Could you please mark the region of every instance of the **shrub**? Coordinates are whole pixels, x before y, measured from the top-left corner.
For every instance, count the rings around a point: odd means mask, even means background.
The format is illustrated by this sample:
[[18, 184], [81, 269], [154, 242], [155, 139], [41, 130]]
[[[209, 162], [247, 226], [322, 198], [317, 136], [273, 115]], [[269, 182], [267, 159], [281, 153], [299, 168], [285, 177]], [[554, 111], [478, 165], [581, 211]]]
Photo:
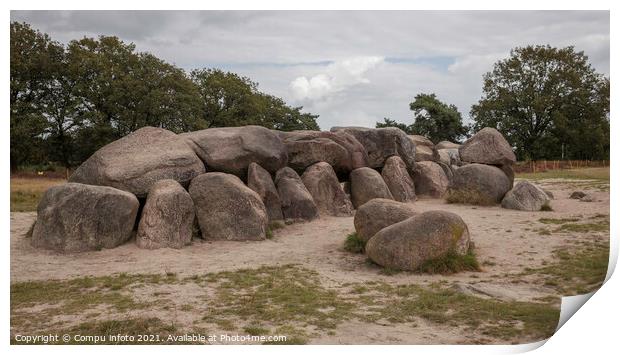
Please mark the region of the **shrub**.
[[354, 253], [363, 253], [365, 249], [365, 245], [366, 243], [360, 238], [359, 237], [356, 232], [353, 232], [346, 237], [344, 244], [344, 249], [347, 251]]

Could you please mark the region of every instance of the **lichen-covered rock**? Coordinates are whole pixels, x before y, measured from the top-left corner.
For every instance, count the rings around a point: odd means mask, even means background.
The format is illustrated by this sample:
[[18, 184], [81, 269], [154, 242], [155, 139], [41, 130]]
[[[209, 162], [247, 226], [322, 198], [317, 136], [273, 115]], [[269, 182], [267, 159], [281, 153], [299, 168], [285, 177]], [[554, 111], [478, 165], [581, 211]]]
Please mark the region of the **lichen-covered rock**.
[[262, 240], [266, 238], [266, 232], [268, 224], [268, 216], [264, 205], [259, 195], [243, 183], [239, 178], [234, 175], [223, 173], [205, 173], [193, 179], [189, 187], [189, 193], [194, 203], [203, 239], [214, 240]]
[[185, 141], [179, 135], [161, 128], [144, 127], [120, 139], [108, 144], [97, 151], [74, 171], [69, 180], [71, 182], [112, 187], [130, 192], [139, 197], [145, 197], [153, 184], [160, 180], [167, 179], [173, 179], [185, 186], [196, 176], [205, 172], [204, 164]]
[[369, 201], [359, 207], [355, 214], [354, 221], [355, 230], [360, 239], [366, 242], [379, 231], [386, 227], [404, 220], [417, 214], [412, 204], [404, 203], [386, 199], [378, 198]]
[[570, 195], [570, 199], [580, 199], [586, 195], [583, 191], [575, 191]]
[[333, 127], [330, 131], [335, 132], [343, 131], [352, 135], [359, 141], [366, 150], [368, 155], [369, 168], [381, 168], [384, 164], [387, 158], [394, 155], [400, 156], [407, 166], [408, 170], [411, 172], [415, 165], [415, 145], [403, 131], [395, 127], [381, 128], [349, 127]]
[[452, 252], [462, 256], [469, 250], [470, 238], [467, 226], [461, 218], [456, 214], [444, 211], [428, 211], [414, 216], [380, 230], [367, 243], [365, 249], [368, 256], [372, 261], [382, 266], [398, 270], [406, 270], [415, 271], [427, 261], [442, 257]]
[[312, 196], [297, 173], [292, 169], [288, 167], [284, 167], [276, 173], [275, 182], [282, 206], [282, 211], [285, 219], [300, 220], [311, 220], [319, 217], [319, 212]]
[[110, 187], [88, 185], [76, 183], [69, 183], [48, 188], [39, 203], [37, 211], [37, 219], [34, 226], [31, 243], [36, 248], [50, 249], [61, 252], [80, 252], [97, 250], [116, 247], [130, 239], [139, 207], [138, 199], [131, 193]]
[[440, 198], [445, 192], [449, 185], [449, 181], [442, 167], [437, 163], [429, 161], [418, 162], [414, 170], [413, 177], [417, 195], [435, 198]]
[[287, 165], [288, 157], [285, 146], [277, 133], [264, 127], [258, 126], [245, 126], [241, 127], [235, 127], [213, 128], [181, 134], [207, 167], [207, 171], [215, 171], [233, 174], [243, 179], [247, 177], [248, 167], [253, 161], [272, 174], [281, 168]]
[[274, 183], [270, 174], [258, 164], [251, 162], [248, 168], [248, 186], [260, 196], [265, 206], [270, 221], [283, 220], [283, 216], [280, 198]]
[[188, 192], [177, 182], [170, 179], [161, 180], [154, 184], [150, 190], [143, 208], [136, 237], [136, 243], [138, 247], [146, 249], [154, 249], [167, 247], [172, 248], [181, 248], [191, 243], [195, 213], [193, 202]]
[[382, 170], [381, 174], [393, 197], [397, 201], [404, 202], [413, 201], [416, 199], [414, 183], [408, 172], [405, 164], [399, 156], [393, 156], [388, 158]]
[[516, 162], [516, 158], [512, 148], [500, 132], [493, 128], [486, 127], [467, 140], [459, 149], [460, 159], [465, 162], [495, 165], [510, 165]]
[[379, 198], [394, 199], [389, 189], [385, 183], [381, 175], [376, 170], [369, 168], [360, 168], [352, 171], [350, 175], [351, 195], [352, 202], [355, 208], [357, 208], [372, 199]]
[[353, 211], [353, 207], [351, 201], [344, 191], [332, 167], [327, 162], [319, 162], [307, 168], [301, 178], [304, 184], [312, 196], [315, 203], [320, 213], [324, 215], [339, 216], [350, 216]]
[[419, 135], [410, 135], [408, 136], [415, 145], [415, 162], [424, 161], [439, 161], [439, 155], [436, 149], [434, 144], [427, 138], [423, 136]]
[[320, 162], [325, 162], [332, 166], [332, 167], [337, 174], [347, 174], [356, 168], [368, 166], [368, 156], [364, 147], [359, 143], [355, 137], [343, 131], [337, 132], [315, 131], [295, 131], [291, 132], [279, 132], [280, 137], [282, 138], [287, 150], [289, 158], [288, 166], [300, 173], [304, 173], [305, 169], [314, 164]]
[[455, 169], [452, 183], [447, 194], [448, 200], [450, 202], [467, 203], [485, 205], [496, 204], [500, 202], [504, 196], [510, 189], [510, 182], [508, 178], [501, 169], [494, 166], [481, 164], [469, 164]]
[[503, 208], [528, 211], [540, 211], [543, 205], [549, 204], [549, 198], [543, 190], [537, 186], [527, 181], [520, 181], [509, 191], [506, 194], [502, 200], [501, 204]]

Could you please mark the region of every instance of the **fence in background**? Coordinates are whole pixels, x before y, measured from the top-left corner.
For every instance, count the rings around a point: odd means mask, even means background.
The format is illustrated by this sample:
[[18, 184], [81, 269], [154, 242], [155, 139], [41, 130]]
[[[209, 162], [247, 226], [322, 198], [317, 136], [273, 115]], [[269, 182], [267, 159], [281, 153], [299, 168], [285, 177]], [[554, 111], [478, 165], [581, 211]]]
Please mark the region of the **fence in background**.
[[517, 162], [514, 166], [515, 173], [528, 173], [543, 172], [548, 170], [569, 169], [591, 167], [608, 167], [610, 162], [609, 160], [600, 160], [596, 161], [590, 160], [543, 160], [539, 161]]

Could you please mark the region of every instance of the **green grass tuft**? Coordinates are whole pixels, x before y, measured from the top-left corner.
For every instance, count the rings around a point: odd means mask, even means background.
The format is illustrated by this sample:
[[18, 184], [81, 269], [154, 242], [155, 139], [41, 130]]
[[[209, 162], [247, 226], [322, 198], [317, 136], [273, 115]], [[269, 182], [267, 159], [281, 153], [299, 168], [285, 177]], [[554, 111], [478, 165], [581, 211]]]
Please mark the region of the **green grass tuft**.
[[346, 238], [344, 244], [344, 249], [347, 251], [354, 253], [364, 253], [366, 243], [360, 238], [359, 237], [356, 232], [354, 232], [346, 236]]
[[419, 267], [418, 271], [423, 273], [436, 274], [451, 274], [466, 271], [481, 271], [480, 266], [475, 254], [471, 248], [465, 255], [461, 255], [452, 250], [444, 256], [426, 261]]

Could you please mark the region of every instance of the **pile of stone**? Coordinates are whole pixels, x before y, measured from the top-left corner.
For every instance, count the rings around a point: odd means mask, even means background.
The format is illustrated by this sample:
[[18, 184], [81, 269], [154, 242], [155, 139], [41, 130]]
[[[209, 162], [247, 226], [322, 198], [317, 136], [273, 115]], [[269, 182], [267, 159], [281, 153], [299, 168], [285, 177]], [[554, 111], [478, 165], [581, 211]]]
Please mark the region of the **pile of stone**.
[[280, 132], [257, 126], [217, 128], [178, 134], [160, 128], [146, 127], [109, 144], [97, 151], [76, 170], [67, 183], [48, 190], [40, 202], [32, 239], [33, 246], [65, 252], [76, 252], [113, 248], [134, 238], [140, 248], [184, 247], [195, 237], [211, 240], [262, 240], [266, 238], [270, 223], [276, 221], [308, 221], [323, 216], [351, 216], [355, 210], [377, 198], [403, 203], [415, 201], [418, 197], [441, 198], [449, 188], [475, 187], [485, 194], [491, 188], [494, 199], [500, 201], [512, 183], [510, 175], [514, 154], [498, 131], [485, 128], [461, 146], [446, 141], [435, 145], [424, 137], [408, 135], [396, 128], [335, 127], [328, 131], [306, 131]]

